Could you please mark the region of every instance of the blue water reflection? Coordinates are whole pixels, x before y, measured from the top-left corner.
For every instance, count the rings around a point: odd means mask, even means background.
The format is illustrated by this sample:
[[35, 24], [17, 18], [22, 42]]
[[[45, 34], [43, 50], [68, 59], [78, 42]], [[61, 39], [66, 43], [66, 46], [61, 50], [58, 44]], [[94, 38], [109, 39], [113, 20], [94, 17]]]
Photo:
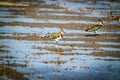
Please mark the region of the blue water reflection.
[[[21, 1], [18, 3], [23, 3], [30, 4], [30, 6], [26, 8], [27, 7], [18, 6], [12, 7], [8, 5], [4, 6], [0, 5], [1, 6], [0, 11], [1, 9], [0, 16], [0, 65], [13, 69], [21, 73], [30, 80], [86, 80], [96, 80], [100, 79], [105, 80], [120, 80], [119, 73], [120, 75], [120, 63], [119, 65], [120, 60], [119, 56], [120, 50], [120, 44], [119, 37], [120, 33], [119, 28], [112, 28], [120, 23], [116, 21], [110, 21], [109, 25], [113, 25], [109, 31], [108, 25], [108, 30], [103, 28], [102, 28], [96, 32], [99, 36], [91, 36], [87, 37], [86, 35], [93, 34], [93, 32], [87, 32], [84, 30], [92, 25], [98, 24], [98, 20], [92, 21], [85, 20], [79, 19], [81, 20], [76, 20], [48, 19], [47, 17], [51, 16], [62, 17], [66, 17], [71, 19], [71, 17], [79, 17], [100, 18], [104, 18], [108, 16], [108, 12], [112, 9], [114, 13], [114, 15], [119, 16], [120, 11], [119, 8], [120, 7], [118, 2], [102, 1], [97, 1], [75, 0], [46, 0], [44, 1], [39, 0], [35, 1]], [[61, 25], [67, 25], [72, 23], [76, 25], [74, 26], [68, 25], [71, 27], [62, 26], [65, 32], [62, 40], [57, 43], [53, 40], [46, 39], [42, 38], [38, 38], [38, 37], [47, 35], [55, 32], [59, 32]], [[0, 79], [5, 79], [3, 75], [0, 75]], [[81, 24], [90, 26], [79, 26]], [[20, 38], [20, 39], [13, 38], [16, 36]], [[45, 16], [46, 19], [39, 18]], [[37, 39], [31, 39], [37, 36]], [[54, 26], [49, 26], [50, 23]], [[23, 40], [21, 37], [26, 37]], [[42, 26], [38, 24], [45, 24]], [[38, 10], [35, 13], [34, 10]], [[75, 29], [74, 27], [79, 27]], [[31, 23], [31, 26], [28, 24]], [[9, 78], [5, 78], [8, 79], [12, 80]]]

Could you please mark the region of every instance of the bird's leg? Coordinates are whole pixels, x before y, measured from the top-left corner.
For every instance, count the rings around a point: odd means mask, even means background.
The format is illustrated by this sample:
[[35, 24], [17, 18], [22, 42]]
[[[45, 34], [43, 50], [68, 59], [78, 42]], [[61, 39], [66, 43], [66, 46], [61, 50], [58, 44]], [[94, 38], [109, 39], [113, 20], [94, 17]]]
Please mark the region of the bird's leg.
[[96, 31], [94, 31], [94, 35], [97, 36]]
[[61, 36], [63, 39], [63, 34]]
[[55, 41], [57, 45], [58, 42], [59, 41]]
[[94, 30], [94, 35], [96, 35], [96, 32]]

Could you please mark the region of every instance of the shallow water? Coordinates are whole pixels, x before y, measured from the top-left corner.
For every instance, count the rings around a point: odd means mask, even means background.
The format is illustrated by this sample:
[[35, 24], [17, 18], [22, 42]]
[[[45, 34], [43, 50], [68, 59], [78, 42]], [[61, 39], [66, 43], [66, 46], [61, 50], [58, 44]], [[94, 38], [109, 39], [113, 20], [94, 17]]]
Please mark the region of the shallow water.
[[[97, 36], [92, 32], [86, 32], [85, 29], [99, 23], [98, 19], [104, 18], [110, 15], [107, 13], [111, 10], [113, 11], [113, 15], [120, 16], [120, 2], [103, 1], [71, 0], [46, 0], [44, 1], [39, 0], [35, 1], [21, 1], [17, 3], [25, 4], [29, 5], [29, 7], [14, 5], [9, 4], [4, 6], [0, 4], [1, 8], [0, 9], [0, 70], [0, 79], [6, 79], [4, 80], [10, 79], [10, 80], [14, 79], [31, 80], [84, 80], [120, 80], [120, 63], [119, 65], [120, 59], [120, 30], [119, 21], [112, 21], [108, 22], [105, 26], [101, 28], [96, 32]], [[53, 40], [41, 38], [41, 36], [45, 36], [55, 32], [59, 32], [61, 27], [64, 29], [65, 33], [62, 39], [56, 43], [53, 38]], [[8, 71], [13, 70], [17, 71], [15, 75], [5, 73], [6, 69]], [[19, 75], [23, 75], [20, 78]], [[14, 2], [13, 0], [9, 2]], [[12, 72], [7, 72], [10, 73]]]

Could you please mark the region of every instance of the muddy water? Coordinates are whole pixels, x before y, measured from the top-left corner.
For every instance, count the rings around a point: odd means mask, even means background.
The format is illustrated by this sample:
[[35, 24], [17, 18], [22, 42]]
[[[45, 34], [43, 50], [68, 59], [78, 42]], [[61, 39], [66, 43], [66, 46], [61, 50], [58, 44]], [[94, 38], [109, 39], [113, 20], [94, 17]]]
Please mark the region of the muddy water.
[[[22, 1], [18, 2], [14, 0], [10, 0], [6, 1], [1, 1], [0, 4], [0, 79], [5, 80], [63, 80], [120, 80], [120, 41], [120, 24], [118, 20], [109, 21], [95, 33], [98, 35], [96, 37], [93, 32], [85, 32], [85, 28], [86, 29], [99, 23], [98, 20], [109, 16], [109, 11], [112, 10], [113, 12], [112, 16], [120, 16], [120, 2], [116, 0], [97, 1], [79, 0], [40, 0]], [[57, 43], [53, 40], [45, 39], [41, 37], [54, 32], [58, 32], [62, 26], [65, 31], [65, 33], [62, 40]]]

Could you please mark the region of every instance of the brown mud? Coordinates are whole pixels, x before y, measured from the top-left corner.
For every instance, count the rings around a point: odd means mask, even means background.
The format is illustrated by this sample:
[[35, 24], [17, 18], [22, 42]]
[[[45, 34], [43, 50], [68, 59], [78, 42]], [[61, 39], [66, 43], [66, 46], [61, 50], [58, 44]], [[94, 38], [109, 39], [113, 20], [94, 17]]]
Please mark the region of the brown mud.
[[[119, 11], [120, 5], [119, 7], [120, 2], [116, 0], [108, 0], [104, 3], [100, 1], [74, 0], [56, 1], [58, 0], [47, 0], [51, 2], [41, 0], [33, 1], [35, 0], [25, 1], [10, 0], [4, 1], [0, 1], [0, 79], [4, 80], [8, 79], [17, 80], [81, 80], [119, 80], [120, 68], [120, 63], [119, 65], [120, 59], [120, 20], [107, 20], [109, 11], [112, 10], [113, 12], [113, 16], [120, 16], [120, 9]], [[65, 33], [62, 39], [56, 43], [54, 40], [44, 38], [44, 36], [50, 34], [54, 32], [59, 32], [60, 28], [64, 29]], [[106, 18], [106, 22], [95, 34], [92, 32], [85, 32], [86, 29], [99, 23], [99, 20]], [[78, 7], [77, 3], [82, 6], [76, 10], [74, 6]], [[115, 3], [117, 5], [111, 5]], [[68, 9], [72, 7], [74, 9]], [[85, 6], [88, 5], [88, 7]]]

